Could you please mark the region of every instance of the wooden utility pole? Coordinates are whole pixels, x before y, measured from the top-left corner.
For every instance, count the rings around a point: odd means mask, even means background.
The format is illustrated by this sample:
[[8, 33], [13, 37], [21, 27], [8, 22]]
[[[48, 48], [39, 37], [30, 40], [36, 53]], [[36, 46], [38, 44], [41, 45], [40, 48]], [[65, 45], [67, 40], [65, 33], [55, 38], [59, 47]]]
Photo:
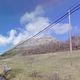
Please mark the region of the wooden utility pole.
[[72, 29], [71, 20], [71, 15], [70, 11], [68, 11], [69, 15], [69, 24], [70, 28], [69, 32], [69, 36], [70, 42], [69, 40], [70, 44], [70, 53], [72, 53], [72, 37], [71, 33]]

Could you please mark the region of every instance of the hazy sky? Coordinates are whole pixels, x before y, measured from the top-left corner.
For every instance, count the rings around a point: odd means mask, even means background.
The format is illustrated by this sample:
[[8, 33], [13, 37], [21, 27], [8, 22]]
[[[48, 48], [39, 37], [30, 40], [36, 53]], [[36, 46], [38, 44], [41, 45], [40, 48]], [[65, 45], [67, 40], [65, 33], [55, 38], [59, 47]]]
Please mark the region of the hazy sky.
[[[61, 16], [66, 12], [67, 12], [68, 9], [77, 2], [78, 2], [79, 4], [80, 0], [0, 0], [0, 52], [4, 52], [6, 50], [19, 43], [19, 42], [32, 36], [38, 32], [43, 29], [47, 26], [52, 22], [59, 18]], [[59, 23], [51, 29], [47, 31], [42, 34], [41, 35], [41, 36], [48, 35], [52, 36], [57, 39], [61, 40], [65, 40], [68, 39], [68, 32], [70, 29], [70, 27], [68, 23], [68, 18], [66, 18], [66, 19]], [[72, 28], [72, 35], [79, 35], [80, 33], [80, 10], [76, 12], [72, 15], [71, 14]]]

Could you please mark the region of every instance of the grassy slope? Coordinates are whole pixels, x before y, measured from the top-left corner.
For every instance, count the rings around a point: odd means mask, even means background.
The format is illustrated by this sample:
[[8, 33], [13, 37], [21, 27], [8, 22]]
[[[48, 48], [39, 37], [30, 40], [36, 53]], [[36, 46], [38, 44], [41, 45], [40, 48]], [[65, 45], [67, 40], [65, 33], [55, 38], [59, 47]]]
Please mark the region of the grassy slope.
[[[41, 77], [34, 78], [34, 76], [30, 76], [32, 73], [37, 72], [37, 74], [39, 74], [43, 76], [46, 76], [47, 77], [46, 80], [50, 80], [49, 76], [50, 78], [50, 76], [52, 77], [54, 73], [58, 73], [61, 79], [59, 80], [80, 80], [80, 51], [74, 51], [73, 54], [69, 54], [69, 52], [63, 52], [52, 54], [54, 53], [47, 54], [31, 55], [24, 56], [20, 56], [18, 55], [12, 58], [4, 59], [5, 60], [0, 60], [0, 72], [2, 72], [2, 67], [3, 63], [7, 62], [6, 63], [14, 70], [14, 75], [16, 75], [16, 78], [13, 80], [45, 80], [43, 79], [45, 78]], [[69, 78], [71, 79], [66, 79]]]

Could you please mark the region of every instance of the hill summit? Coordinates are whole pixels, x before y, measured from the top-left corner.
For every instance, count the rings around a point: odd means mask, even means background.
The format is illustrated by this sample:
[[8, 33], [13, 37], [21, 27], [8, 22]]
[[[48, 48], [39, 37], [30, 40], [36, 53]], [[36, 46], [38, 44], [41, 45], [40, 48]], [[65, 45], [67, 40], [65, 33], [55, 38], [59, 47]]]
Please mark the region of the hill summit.
[[[14, 49], [5, 53], [4, 55], [13, 55], [17, 54], [24, 55], [37, 54], [47, 53], [60, 51], [64, 51], [69, 50], [69, 40], [63, 41], [65, 42], [61, 41], [60, 41], [50, 36], [45, 36], [47, 37], [34, 38], [24, 42], [24, 43], [18, 46]], [[80, 36], [72, 36], [72, 48], [75, 49], [80, 49]]]

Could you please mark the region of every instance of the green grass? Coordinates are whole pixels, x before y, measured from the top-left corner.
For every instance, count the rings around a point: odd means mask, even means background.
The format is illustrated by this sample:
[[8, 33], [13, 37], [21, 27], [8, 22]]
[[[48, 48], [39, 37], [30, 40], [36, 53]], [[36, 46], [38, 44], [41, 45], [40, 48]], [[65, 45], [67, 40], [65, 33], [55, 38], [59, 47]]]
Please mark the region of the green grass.
[[[14, 80], [54, 80], [54, 76], [58, 75], [56, 76], [59, 77], [59, 80], [80, 80], [80, 51], [74, 51], [73, 54], [71, 54], [68, 52], [53, 53], [45, 54], [31, 55], [23, 56], [17, 55], [13, 57], [5, 59], [1, 59], [0, 62], [0, 71], [2, 74], [2, 67], [3, 63], [7, 63], [12, 69], [12, 73], [11, 71], [13, 78], [14, 76]], [[58, 80], [57, 78], [56, 80]]]

